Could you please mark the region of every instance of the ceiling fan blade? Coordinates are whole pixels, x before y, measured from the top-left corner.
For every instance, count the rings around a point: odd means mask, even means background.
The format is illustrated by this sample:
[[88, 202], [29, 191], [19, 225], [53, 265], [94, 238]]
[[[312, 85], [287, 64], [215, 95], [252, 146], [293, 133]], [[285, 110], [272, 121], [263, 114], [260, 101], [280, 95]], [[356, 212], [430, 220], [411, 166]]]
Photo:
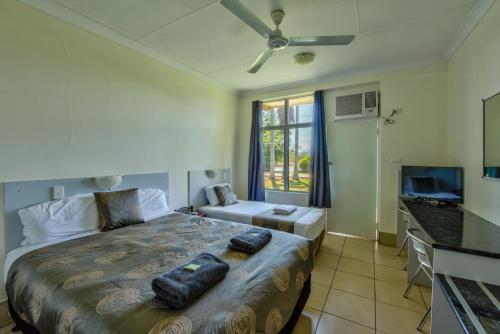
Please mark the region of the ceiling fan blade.
[[272, 32], [272, 30], [238, 0], [221, 0], [221, 4], [226, 8], [265, 38], [268, 38]]
[[321, 36], [299, 37], [292, 37], [288, 38], [288, 46], [317, 46], [340, 45], [346, 45], [350, 44], [355, 37], [354, 35], [339, 35], [337, 36]]
[[267, 61], [273, 54], [273, 50], [272, 49], [268, 49], [265, 51], [259, 56], [248, 70], [248, 74], [249, 73], [255, 74]]

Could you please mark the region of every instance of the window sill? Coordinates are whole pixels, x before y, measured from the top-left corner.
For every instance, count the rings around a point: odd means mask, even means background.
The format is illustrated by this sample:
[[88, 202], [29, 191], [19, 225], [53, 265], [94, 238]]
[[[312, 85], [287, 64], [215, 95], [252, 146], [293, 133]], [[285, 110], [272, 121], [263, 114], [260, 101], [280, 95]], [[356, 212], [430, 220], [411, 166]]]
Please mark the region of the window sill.
[[279, 190], [275, 190], [265, 189], [265, 192], [276, 193], [285, 193], [298, 194], [308, 194], [308, 192], [306, 191], [291, 191]]

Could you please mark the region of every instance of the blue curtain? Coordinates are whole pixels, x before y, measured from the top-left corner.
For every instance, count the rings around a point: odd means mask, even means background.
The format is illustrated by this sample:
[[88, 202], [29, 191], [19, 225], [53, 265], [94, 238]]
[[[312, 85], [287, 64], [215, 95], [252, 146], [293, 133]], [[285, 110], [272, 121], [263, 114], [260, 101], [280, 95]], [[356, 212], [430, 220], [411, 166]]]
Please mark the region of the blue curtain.
[[254, 101], [252, 104], [252, 121], [249, 156], [248, 181], [248, 200], [259, 201], [265, 201], [264, 176], [261, 143], [260, 134], [262, 101]]
[[314, 94], [314, 102], [312, 124], [311, 158], [311, 177], [309, 187], [309, 206], [312, 206], [320, 208], [331, 208], [331, 202], [330, 181], [329, 172], [329, 164], [328, 159], [325, 116], [323, 92], [317, 90]]

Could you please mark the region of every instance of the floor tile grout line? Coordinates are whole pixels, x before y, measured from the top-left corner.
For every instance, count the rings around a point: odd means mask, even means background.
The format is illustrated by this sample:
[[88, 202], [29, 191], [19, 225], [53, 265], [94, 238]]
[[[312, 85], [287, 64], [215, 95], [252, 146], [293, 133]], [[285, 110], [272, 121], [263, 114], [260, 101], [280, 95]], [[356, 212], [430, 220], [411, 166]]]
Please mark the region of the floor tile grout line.
[[318, 321], [316, 325], [314, 330], [314, 334], [316, 334], [319, 327], [319, 325], [324, 313], [325, 313], [324, 308], [325, 308], [328, 297], [332, 288], [333, 282], [334, 279], [337, 271], [338, 265], [340, 261], [341, 254], [342, 254], [345, 243], [345, 239], [344, 238], [344, 243], [342, 244], [342, 248], [340, 253], [339, 258], [335, 267], [334, 273], [327, 292], [326, 297], [321, 308], [321, 313]]
[[[337, 262], [333, 277], [332, 278], [327, 294], [325, 300], [323, 304], [322, 309], [321, 311], [324, 312], [325, 305], [333, 285], [333, 282], [337, 273], [338, 263], [340, 260], [340, 256], [339, 259]], [[344, 246], [343, 245], [341, 252], [342, 254], [343, 248]], [[344, 243], [345, 245], [345, 240]]]
[[[356, 273], [347, 271], [340, 269], [336, 269], [336, 271], [339, 271], [343, 273], [350, 274], [358, 276], [365, 278], [374, 279], [374, 277], [370, 277], [370, 276], [363, 275]], [[340, 263], [340, 260], [339, 261]]]
[[[372, 327], [371, 327], [361, 323], [354, 321], [350, 319], [345, 318], [341, 316], [336, 315], [325, 311], [321, 314], [326, 313], [328, 315], [336, 317], [352, 323], [359, 325], [363, 327], [368, 328], [375, 331], [377, 329]], [[343, 333], [338, 333], [341, 334]]]
[[[322, 317], [324, 313], [337, 317], [342, 319], [356, 324], [362, 326], [366, 328], [372, 329], [376, 332], [376, 324], [374, 320], [374, 322], [375, 328], [370, 327], [352, 320], [341, 317], [330, 313], [325, 311], [324, 308], [326, 304], [326, 302], [331, 291], [333, 289], [341, 291], [355, 295], [363, 298], [370, 299], [372, 299], [364, 296], [363, 296], [347, 291], [339, 289], [333, 287], [333, 280], [335, 277], [336, 273], [338, 269], [337, 269], [335, 271], [334, 277], [332, 280], [332, 284], [329, 290], [327, 295], [327, 299], [325, 301], [321, 315], [321, 317]], [[374, 308], [375, 310], [376, 301], [377, 300], [373, 299], [374, 304]], [[318, 323], [318, 328], [319, 326], [319, 321]], [[338, 268], [338, 264], [337, 263], [337, 268]], [[342, 251], [343, 253], [343, 248]], [[340, 263], [340, 258], [339, 261]], [[317, 332], [317, 327], [316, 330]]]
[[[327, 297], [321, 311], [320, 318], [314, 329], [314, 333], [318, 334], [319, 324], [324, 317], [324, 313], [344, 320], [372, 330], [375, 332], [386, 333], [377, 329], [377, 303], [382, 303], [380, 304], [391, 306], [398, 309], [416, 314], [421, 314], [425, 312], [418, 311], [397, 305], [377, 300], [376, 282], [378, 281], [386, 284], [401, 285], [401, 283], [394, 281], [381, 280], [376, 278], [376, 270], [375, 269], [377, 265], [383, 268], [393, 269], [397, 271], [402, 269], [381, 264], [375, 263], [375, 249], [372, 256], [372, 265], [374, 273], [374, 277], [369, 277], [344, 271], [339, 269], [340, 262], [342, 258], [366, 262], [362, 260], [353, 258], [348, 258], [343, 255], [346, 248], [346, 242], [345, 242], [340, 253], [339, 258], [335, 267], [334, 274], [328, 292]], [[374, 288], [375, 318], [374, 325], [375, 323], [375, 328], [357, 322], [325, 311], [326, 302], [328, 299], [328, 295], [335, 289], [358, 296], [363, 298], [372, 299], [352, 292], [339, 289], [333, 287], [333, 282], [338, 271], [342, 271], [340, 272], [356, 275], [365, 278], [373, 279]], [[418, 285], [420, 300], [421, 304], [425, 308], [427, 308], [427, 304], [424, 297], [422, 289]]]
[[371, 300], [375, 300], [375, 294], [373, 298], [364, 296], [365, 295], [360, 295], [360, 294], [349, 291], [335, 287], [334, 288], [332, 284], [331, 290], [332, 289], [340, 291], [354, 295], [360, 297]]
[[[362, 326], [368, 328], [372, 329], [376, 332], [376, 317], [374, 322], [375, 328], [370, 327], [348, 319], [341, 317], [338, 316], [325, 311], [324, 309], [326, 305], [326, 301], [328, 300], [328, 297], [333, 289], [341, 291], [355, 295], [363, 298], [370, 299], [370, 298], [363, 296], [355, 294], [351, 292], [335, 288], [333, 288], [333, 280], [334, 280], [338, 270], [338, 264], [342, 255], [345, 246], [345, 242], [341, 252], [341, 254], [337, 263], [337, 268], [335, 271], [330, 288], [328, 292], [327, 297], [323, 306], [323, 309], [321, 314], [320, 321], [323, 314], [323, 313], [327, 313], [328, 314], [342, 319]], [[376, 305], [376, 300], [374, 299], [373, 298], [374, 306], [374, 310]], [[318, 321], [318, 326], [316, 327], [316, 331], [319, 326], [319, 322]], [[374, 293], [375, 295], [375, 290]]]
[[[424, 313], [425, 315], [425, 311], [421, 312], [417, 311], [404, 307], [396, 305], [382, 301], [378, 300], [375, 301], [378, 303], [379, 303], [387, 305], [400, 309], [411, 312], [423, 315]], [[426, 306], [424, 305], [423, 305], [424, 307]]]

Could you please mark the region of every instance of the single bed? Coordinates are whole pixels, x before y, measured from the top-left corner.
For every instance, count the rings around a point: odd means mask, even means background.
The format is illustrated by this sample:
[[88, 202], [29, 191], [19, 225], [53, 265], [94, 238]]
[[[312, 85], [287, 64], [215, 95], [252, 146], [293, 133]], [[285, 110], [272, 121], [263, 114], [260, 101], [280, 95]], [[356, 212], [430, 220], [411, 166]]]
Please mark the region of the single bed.
[[[225, 207], [221, 206], [214, 206], [206, 205], [198, 208], [198, 212], [205, 214], [209, 217], [245, 224], [253, 224], [254, 217], [260, 214], [271, 210], [277, 206], [274, 204], [263, 202], [239, 200], [239, 203]], [[294, 234], [313, 240], [315, 245], [315, 250], [319, 247], [324, 236], [325, 224], [325, 215], [323, 209], [313, 208], [294, 223]]]
[[[310, 276], [313, 260], [312, 243], [306, 239], [278, 231], [272, 231], [273, 237], [270, 243], [253, 256], [227, 249], [228, 240], [237, 233], [249, 229], [246, 225], [220, 220], [203, 218], [175, 213], [169, 213], [142, 224], [134, 225], [106, 232], [91, 231], [55, 241], [13, 249], [8, 254], [6, 263], [7, 277], [6, 286], [11, 314], [19, 327], [25, 333], [252, 333], [291, 333], [310, 292]], [[212, 253], [227, 262], [231, 268], [226, 277], [182, 311], [169, 309], [155, 298], [151, 288], [151, 279], [203, 252]]]
[[[324, 209], [313, 208], [297, 207], [297, 215], [294, 214], [290, 216], [273, 214], [272, 211], [277, 205], [272, 203], [253, 201], [247, 201], [238, 199], [238, 203], [226, 206], [216, 205], [210, 205], [206, 192], [206, 188], [219, 184], [230, 184], [230, 169], [219, 169], [221, 170], [197, 171], [189, 171], [189, 193], [190, 205], [199, 212], [209, 217], [224, 220], [246, 224], [268, 227], [285, 231], [313, 240], [314, 252], [318, 250], [323, 240], [326, 226], [326, 215]], [[262, 224], [263, 221], [268, 222], [274, 220], [277, 224]]]

